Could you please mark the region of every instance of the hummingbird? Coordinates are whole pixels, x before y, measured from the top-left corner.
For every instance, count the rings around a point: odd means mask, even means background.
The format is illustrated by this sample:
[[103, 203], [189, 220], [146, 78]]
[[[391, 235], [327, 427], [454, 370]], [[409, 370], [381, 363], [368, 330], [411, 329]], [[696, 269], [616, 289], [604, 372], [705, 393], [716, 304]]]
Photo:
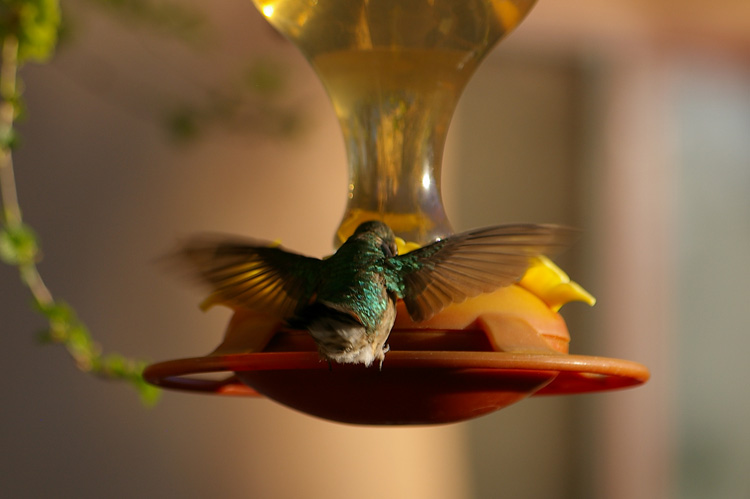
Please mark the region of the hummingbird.
[[553, 225], [516, 224], [487, 227], [452, 235], [399, 256], [394, 231], [381, 221], [368, 221], [361, 224], [334, 254], [324, 259], [304, 256], [267, 242], [220, 236], [198, 236], [184, 244], [176, 255], [197, 279], [207, 285], [212, 292], [204, 303], [242, 307], [277, 316], [292, 328], [307, 330], [315, 341], [321, 357], [329, 362], [363, 364], [368, 367], [378, 360], [381, 367], [389, 348], [386, 343], [395, 320], [397, 299], [402, 299], [411, 318], [416, 322], [426, 320], [449, 305], [512, 284], [521, 278], [535, 256], [555, 254], [569, 245], [575, 233], [574, 229]]

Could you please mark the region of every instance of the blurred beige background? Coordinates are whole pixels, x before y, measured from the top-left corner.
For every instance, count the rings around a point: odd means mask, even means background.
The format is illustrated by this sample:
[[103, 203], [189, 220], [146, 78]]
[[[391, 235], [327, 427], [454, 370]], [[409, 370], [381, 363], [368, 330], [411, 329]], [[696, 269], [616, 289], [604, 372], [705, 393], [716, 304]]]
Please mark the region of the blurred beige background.
[[[593, 310], [574, 303], [563, 309], [572, 333], [571, 352], [625, 358], [647, 364], [654, 378], [645, 386], [629, 391], [561, 398], [535, 398], [473, 422], [437, 428], [360, 428], [319, 421], [264, 400], [233, 399], [168, 392], [154, 409], [143, 409], [130, 389], [80, 375], [60, 348], [34, 345], [33, 333], [42, 326], [12, 268], [0, 266], [0, 332], [3, 337], [0, 424], [0, 490], [4, 497], [179, 497], [628, 498], [733, 498], [750, 496], [750, 433], [744, 428], [749, 416], [746, 307], [750, 237], [750, 10], [748, 2], [541, 0], [523, 25], [490, 55], [465, 91], [450, 131], [443, 173], [444, 201], [456, 229], [510, 221], [571, 223], [586, 229], [580, 244], [560, 262], [600, 300]], [[148, 31], [84, 9], [85, 1], [67, 3], [77, 22], [74, 38], [49, 66], [28, 66], [24, 72], [29, 118], [21, 127], [25, 145], [16, 156], [19, 191], [26, 219], [41, 235], [45, 256], [41, 269], [53, 292], [73, 305], [107, 351], [156, 360], [202, 355], [218, 344], [229, 314], [222, 310], [198, 311], [200, 293], [175, 282], [153, 263], [182, 234], [209, 229], [282, 240], [286, 246], [318, 257], [330, 252], [332, 235], [343, 213], [347, 180], [343, 146], [333, 113], [319, 83], [297, 51], [268, 28], [248, 1], [220, 0], [207, 9], [221, 33], [211, 50], [193, 51]], [[301, 110], [303, 131], [289, 138], [215, 128], [194, 144], [171, 144], [158, 120], [160, 109], [230, 78], [238, 65], [259, 55], [280, 63], [289, 75], [283, 102]]]

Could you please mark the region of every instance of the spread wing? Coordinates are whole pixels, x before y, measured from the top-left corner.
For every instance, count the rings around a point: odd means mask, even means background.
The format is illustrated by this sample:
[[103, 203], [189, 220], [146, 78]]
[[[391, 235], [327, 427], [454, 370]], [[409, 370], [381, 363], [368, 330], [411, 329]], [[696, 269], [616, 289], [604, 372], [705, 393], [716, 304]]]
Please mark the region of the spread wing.
[[495, 226], [461, 233], [392, 259], [400, 282], [399, 292], [412, 319], [416, 321], [426, 320], [450, 304], [512, 284], [521, 278], [531, 263], [531, 258], [543, 254], [549, 256], [554, 255], [570, 245], [577, 231], [564, 227], [552, 225], [526, 225]]
[[204, 308], [219, 303], [235, 307], [243, 307], [286, 318], [292, 316], [300, 305], [306, 305], [315, 291], [320, 272], [321, 260], [290, 252], [266, 242], [235, 239], [219, 236], [201, 236], [188, 241], [176, 254], [174, 260], [179, 263], [201, 282], [208, 285], [211, 293], [203, 304]]

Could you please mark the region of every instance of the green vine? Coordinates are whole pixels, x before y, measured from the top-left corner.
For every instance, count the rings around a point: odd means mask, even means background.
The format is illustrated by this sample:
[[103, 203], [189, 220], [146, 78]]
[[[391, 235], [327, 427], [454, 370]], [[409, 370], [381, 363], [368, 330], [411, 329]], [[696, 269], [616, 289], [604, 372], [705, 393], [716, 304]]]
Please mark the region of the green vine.
[[0, 65], [0, 197], [2, 201], [2, 217], [0, 221], [0, 260], [18, 268], [21, 282], [29, 289], [36, 309], [48, 322], [48, 327], [41, 336], [42, 341], [63, 345], [80, 370], [103, 378], [126, 381], [136, 388], [144, 404], [154, 404], [160, 391], [146, 382], [141, 375], [146, 363], [114, 354], [104, 355], [87, 328], [69, 305], [53, 296], [40, 275], [37, 265], [41, 255], [35, 231], [24, 223], [18, 199], [13, 164], [13, 150], [17, 143], [14, 124], [20, 110], [19, 79], [18, 71], [28, 61], [44, 62], [50, 59], [55, 49], [60, 22], [60, 6], [58, 0], [0, 0], [0, 33], [2, 61]]

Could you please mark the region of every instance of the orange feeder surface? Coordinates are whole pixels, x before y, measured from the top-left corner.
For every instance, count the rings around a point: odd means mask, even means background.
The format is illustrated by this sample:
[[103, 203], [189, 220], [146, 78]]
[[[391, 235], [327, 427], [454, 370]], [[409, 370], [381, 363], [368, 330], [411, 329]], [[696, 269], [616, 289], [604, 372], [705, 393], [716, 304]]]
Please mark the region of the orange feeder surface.
[[649, 377], [649, 371], [640, 364], [624, 360], [568, 354], [569, 333], [562, 317], [540, 298], [523, 287], [514, 285], [448, 307], [427, 321], [413, 323], [401, 302], [395, 324], [388, 341], [390, 349], [380, 370], [377, 365], [330, 364], [320, 359], [315, 343], [307, 332], [287, 329], [278, 320], [244, 310], [237, 310], [230, 323], [223, 343], [208, 356], [162, 362], [149, 366], [144, 374], [147, 380], [162, 387], [227, 395], [262, 395], [294, 409], [329, 420], [357, 424], [381, 425], [450, 423], [469, 419], [498, 410], [532, 395], [569, 394], [609, 390], [643, 384]]

